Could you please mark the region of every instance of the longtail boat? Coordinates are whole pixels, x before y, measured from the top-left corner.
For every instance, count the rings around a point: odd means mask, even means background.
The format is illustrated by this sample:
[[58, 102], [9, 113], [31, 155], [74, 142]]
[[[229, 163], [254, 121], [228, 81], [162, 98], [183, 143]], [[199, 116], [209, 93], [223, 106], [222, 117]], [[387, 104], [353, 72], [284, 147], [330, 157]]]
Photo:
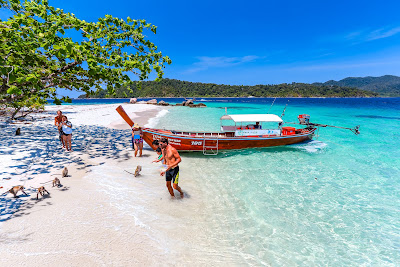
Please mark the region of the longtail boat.
[[[181, 131], [146, 128], [142, 128], [144, 141], [155, 150], [157, 147], [153, 145], [153, 141], [163, 138], [167, 138], [169, 143], [179, 151], [199, 151], [206, 155], [216, 155], [221, 150], [229, 150], [251, 148], [257, 148], [289, 145], [304, 142], [312, 139], [318, 127], [334, 127], [338, 128], [349, 129], [358, 134], [358, 126], [354, 128], [348, 128], [312, 123], [309, 122], [310, 116], [306, 114], [298, 115], [299, 123], [290, 123], [302, 125], [305, 128], [283, 127], [283, 119], [277, 115], [271, 114], [255, 114], [227, 115], [220, 117], [221, 123], [221, 132], [203, 132]], [[135, 124], [129, 117], [120, 105], [116, 110], [131, 127]], [[277, 127], [272, 129], [263, 129], [263, 123], [278, 123]], [[235, 125], [223, 125], [225, 121], [231, 121]]]
[[[312, 139], [319, 127], [330, 127], [350, 130], [358, 136], [360, 125], [353, 128], [335, 126], [323, 124], [310, 123], [310, 115], [306, 114], [302, 114], [298, 115], [299, 123], [290, 122], [286, 124], [296, 124], [301, 125], [305, 128], [285, 127], [281, 127], [284, 123], [282, 119], [283, 113], [281, 117], [274, 114], [253, 114], [225, 115], [220, 118], [221, 124], [221, 132], [202, 132], [180, 131], [160, 129], [143, 128], [143, 139], [151, 148], [156, 149], [157, 147], [153, 145], [153, 141], [167, 138], [169, 143], [179, 151], [201, 151], [205, 155], [217, 155], [220, 150], [230, 150], [250, 148], [257, 148], [279, 146], [289, 145], [304, 142]], [[116, 110], [127, 123], [133, 128], [134, 123], [120, 105]], [[262, 123], [272, 123], [279, 123], [276, 128], [263, 129]], [[235, 125], [223, 125], [223, 121], [233, 121]]]

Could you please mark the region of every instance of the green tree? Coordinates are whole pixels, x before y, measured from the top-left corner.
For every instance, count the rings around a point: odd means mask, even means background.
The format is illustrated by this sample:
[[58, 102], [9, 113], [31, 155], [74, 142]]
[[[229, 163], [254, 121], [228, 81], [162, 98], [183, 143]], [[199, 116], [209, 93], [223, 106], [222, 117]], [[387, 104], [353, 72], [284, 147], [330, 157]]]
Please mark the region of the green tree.
[[[165, 78], [158, 82], [152, 81], [143, 81], [140, 90], [133, 84], [130, 88], [122, 87], [116, 89], [117, 97], [246, 97], [250, 96], [263, 97], [377, 97], [376, 93], [348, 87], [336, 86], [332, 86], [300, 83], [271, 85], [240, 86], [234, 85], [222, 85], [207, 83], [196, 83]], [[98, 91], [97, 95], [86, 95], [81, 97], [107, 97], [106, 91]]]
[[32, 96], [32, 97], [22, 100], [16, 101], [9, 103], [8, 107], [10, 107], [14, 110], [11, 113], [11, 119], [15, 119], [22, 118], [33, 112], [38, 112], [36, 111], [44, 110], [44, 106], [47, 102], [47, 100], [43, 98], [36, 96]]
[[[29, 99], [40, 99], [53, 98], [58, 105], [60, 101], [56, 93], [56, 88], [64, 88], [72, 90], [81, 90], [90, 95], [103, 88], [107, 88], [107, 94], [114, 95], [115, 89], [122, 86], [127, 88], [134, 83], [128, 74], [133, 73], [140, 81], [148, 78], [150, 73], [154, 71], [157, 75], [156, 81], [161, 79], [166, 65], [171, 63], [169, 57], [162, 55], [155, 44], [146, 39], [143, 32], [149, 30], [155, 34], [157, 27], [143, 20], [135, 20], [128, 17], [126, 21], [109, 15], [99, 18], [97, 22], [88, 22], [78, 19], [75, 15], [49, 5], [47, 0], [20, 1], [16, 0], [0, 0], [0, 8], [7, 8], [14, 12], [13, 16], [5, 21], [0, 20], [0, 105], [8, 106], [23, 103]], [[74, 31], [81, 33], [79, 38], [71, 38]], [[62, 100], [69, 101], [68, 97]]]

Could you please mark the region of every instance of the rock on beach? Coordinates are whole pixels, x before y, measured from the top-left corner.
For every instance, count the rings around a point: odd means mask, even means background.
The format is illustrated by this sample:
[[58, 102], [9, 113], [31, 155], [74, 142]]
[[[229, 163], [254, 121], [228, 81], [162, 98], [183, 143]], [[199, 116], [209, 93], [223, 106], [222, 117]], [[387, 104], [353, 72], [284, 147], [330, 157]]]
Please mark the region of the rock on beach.
[[157, 100], [155, 99], [150, 99], [152, 100], [148, 100], [147, 103], [148, 104], [157, 104]]
[[[131, 98], [129, 103], [134, 104], [149, 104], [163, 106], [168, 106], [172, 105], [168, 103], [163, 100], [162, 100], [158, 102], [157, 99], [153, 99], [146, 101], [138, 101], [137, 98]], [[206, 107], [206, 105], [202, 103], [194, 104], [193, 100], [191, 99], [187, 100], [186, 100], [181, 103], [175, 104], [175, 106], [179, 106], [196, 107]]]

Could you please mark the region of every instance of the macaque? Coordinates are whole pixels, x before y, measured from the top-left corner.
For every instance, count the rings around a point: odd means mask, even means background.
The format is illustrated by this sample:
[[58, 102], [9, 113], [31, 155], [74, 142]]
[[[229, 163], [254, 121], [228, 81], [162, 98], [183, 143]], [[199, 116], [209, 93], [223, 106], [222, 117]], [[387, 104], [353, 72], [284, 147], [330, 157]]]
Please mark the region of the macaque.
[[17, 193], [20, 191], [26, 195], [27, 197], [28, 195], [24, 192], [23, 188], [24, 190], [24, 186], [15, 186], [11, 188], [8, 192], [13, 194], [15, 198], [18, 198]]
[[46, 187], [42, 186], [38, 188], [37, 191], [37, 200], [39, 195], [40, 194], [43, 198], [45, 191], [47, 194], [51, 194], [44, 188]]
[[55, 186], [60, 187], [61, 185], [60, 180], [57, 178], [55, 178], [52, 182], [53, 188]]
[[135, 171], [134, 177], [135, 176], [136, 177], [140, 175], [140, 170], [141, 172], [142, 168], [140, 165], [138, 165]]
[[64, 167], [63, 171], [62, 172], [62, 177], [65, 178], [63, 177], [68, 177], [68, 171], [67, 167]]

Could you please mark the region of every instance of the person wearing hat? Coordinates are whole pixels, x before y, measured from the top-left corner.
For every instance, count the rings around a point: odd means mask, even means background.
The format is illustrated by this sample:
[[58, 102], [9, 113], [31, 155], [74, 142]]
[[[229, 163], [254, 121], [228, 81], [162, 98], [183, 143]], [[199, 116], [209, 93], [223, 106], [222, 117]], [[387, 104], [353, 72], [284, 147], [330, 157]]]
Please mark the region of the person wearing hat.
[[139, 157], [143, 156], [142, 155], [143, 145], [143, 132], [140, 126], [139, 126], [136, 122], [132, 128], [132, 141], [134, 146], [135, 154], [135, 158], [137, 155], [138, 149], [139, 151]]

